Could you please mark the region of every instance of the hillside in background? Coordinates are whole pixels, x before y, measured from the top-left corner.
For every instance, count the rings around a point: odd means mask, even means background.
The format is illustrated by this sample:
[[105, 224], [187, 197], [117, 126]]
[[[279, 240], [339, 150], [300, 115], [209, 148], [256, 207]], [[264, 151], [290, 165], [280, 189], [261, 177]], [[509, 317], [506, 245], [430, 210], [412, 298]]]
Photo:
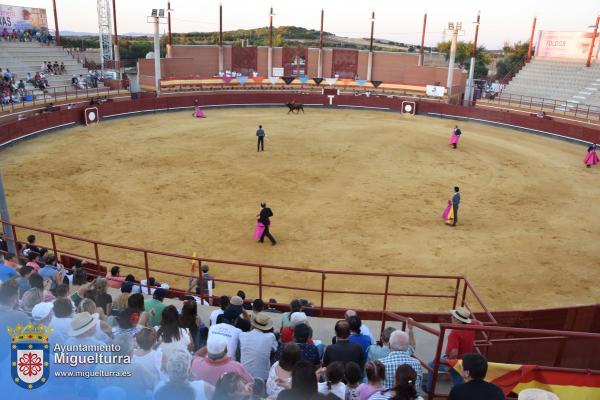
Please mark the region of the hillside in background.
[[[273, 29], [273, 45], [284, 47], [317, 47], [319, 43], [319, 31], [292, 26], [282, 26]], [[238, 30], [223, 32], [225, 45], [242, 46], [242, 40], [246, 46], [269, 46], [269, 27]], [[120, 36], [120, 49], [121, 59], [131, 59], [142, 58], [149, 52], [153, 50], [153, 39], [151, 35], [141, 36]], [[189, 32], [187, 33], [173, 33], [173, 45], [211, 45], [218, 44], [219, 32]], [[369, 49], [369, 38], [351, 38], [339, 36], [324, 31], [324, 47], [341, 47], [365, 50]], [[61, 36], [65, 47], [83, 49], [99, 49], [99, 41], [98, 36], [80, 35], [76, 32], [68, 32], [72, 35]], [[383, 39], [374, 39], [374, 50], [386, 51], [417, 52], [420, 46]], [[161, 38], [161, 53], [164, 55], [167, 38], [165, 34]], [[435, 51], [435, 48], [424, 47], [426, 51]]]

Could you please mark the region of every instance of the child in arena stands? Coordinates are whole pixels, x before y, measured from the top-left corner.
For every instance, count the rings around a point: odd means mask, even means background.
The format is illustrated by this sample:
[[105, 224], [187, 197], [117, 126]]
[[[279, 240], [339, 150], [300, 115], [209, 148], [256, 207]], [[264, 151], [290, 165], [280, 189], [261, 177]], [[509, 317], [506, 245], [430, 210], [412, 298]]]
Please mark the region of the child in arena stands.
[[375, 393], [379, 391], [384, 390], [383, 383], [385, 379], [386, 375], [386, 370], [384, 365], [378, 360], [373, 361], [368, 361], [365, 367], [365, 371], [367, 379], [367, 383], [361, 383], [357, 389], [358, 399], [361, 400], [367, 400]]
[[359, 400], [358, 387], [361, 382], [361, 375], [362, 373], [359, 365], [353, 362], [346, 363], [345, 371], [345, 375], [347, 384], [345, 400]]

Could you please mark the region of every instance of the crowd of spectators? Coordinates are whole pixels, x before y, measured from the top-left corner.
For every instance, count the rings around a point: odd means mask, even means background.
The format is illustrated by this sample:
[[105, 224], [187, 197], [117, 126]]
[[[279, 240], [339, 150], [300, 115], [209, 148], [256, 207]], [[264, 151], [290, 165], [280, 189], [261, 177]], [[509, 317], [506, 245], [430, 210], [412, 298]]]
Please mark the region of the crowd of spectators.
[[4, 41], [23, 42], [37, 42], [45, 44], [51, 43], [55, 38], [49, 33], [47, 29], [38, 29], [34, 28], [30, 29], [14, 29], [10, 30], [7, 28], [3, 28], [1, 36]]
[[[122, 390], [129, 399], [240, 399], [340, 399], [345, 400], [420, 399], [429, 380], [424, 368], [414, 354], [417, 345], [413, 332], [412, 320], [408, 321], [407, 332], [387, 327], [378, 343], [356, 312], [350, 310], [333, 326], [331, 344], [313, 337], [309, 302], [293, 299], [288, 312], [281, 313], [281, 326], [275, 326], [276, 300], [271, 298], [266, 305], [261, 299], [248, 300], [243, 290], [232, 296], [215, 297], [218, 307], [205, 322], [199, 316], [199, 307], [204, 307], [200, 297], [215, 286], [207, 265], [202, 268], [204, 285], [191, 280], [190, 287], [197, 289], [196, 294], [186, 295], [181, 303], [166, 302], [170, 289], [168, 284], [152, 279], [137, 281], [132, 274], [123, 275], [119, 266], [112, 267], [105, 276], [92, 278], [79, 262], [69, 269], [60, 264], [52, 253], [37, 244], [32, 234], [17, 256], [0, 252], [0, 318], [7, 325], [42, 323], [52, 328], [49, 341], [54, 344], [118, 344], [118, 353], [131, 356], [132, 363], [126, 367], [134, 373], [122, 386], [118, 380], [106, 381], [95, 390]], [[454, 386], [450, 399], [503, 399], [501, 389], [483, 381], [487, 364], [484, 358], [473, 352], [473, 338], [460, 331], [451, 331], [444, 359], [462, 358], [463, 374], [453, 371]], [[453, 323], [473, 323], [467, 309], [460, 308], [452, 312]], [[471, 392], [483, 397], [470, 397]], [[96, 365], [86, 365], [91, 371]]]

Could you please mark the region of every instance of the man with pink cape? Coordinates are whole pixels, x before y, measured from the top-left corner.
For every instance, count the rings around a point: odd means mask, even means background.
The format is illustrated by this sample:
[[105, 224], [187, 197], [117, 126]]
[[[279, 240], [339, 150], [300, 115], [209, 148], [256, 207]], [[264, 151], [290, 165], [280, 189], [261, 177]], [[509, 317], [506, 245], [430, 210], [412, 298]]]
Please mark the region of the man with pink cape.
[[198, 100], [196, 99], [194, 103], [195, 107], [195, 112], [194, 110], [193, 116], [197, 118], [206, 118], [205, 114], [204, 113], [201, 109], [198, 104]]
[[450, 141], [450, 145], [452, 145], [455, 150], [456, 148], [460, 138], [460, 136], [462, 133], [460, 129], [459, 129], [457, 125], [456, 124], [454, 130], [453, 128], [452, 135]]
[[448, 203], [442, 215], [442, 217], [447, 225], [451, 225], [453, 221], [454, 217], [453, 209], [451, 200], [448, 200]]
[[455, 186], [454, 189], [454, 193], [451, 200], [448, 200], [448, 204], [443, 213], [442, 217], [445, 221], [446, 224], [452, 227], [456, 226], [456, 223], [458, 219], [458, 210], [461, 198], [461, 196], [459, 191], [459, 187]]
[[271, 235], [269, 230], [270, 224], [270, 218], [273, 214], [270, 208], [266, 207], [266, 203], [262, 202], [261, 205], [261, 211], [257, 216], [258, 220], [255, 228], [254, 237], [258, 242], [263, 243], [265, 235], [270, 240], [272, 245], [275, 246], [277, 242], [276, 242], [275, 238]]
[[595, 144], [591, 144], [593, 145], [588, 148], [587, 153], [584, 159], [584, 163], [585, 163], [587, 168], [591, 168], [592, 165], [597, 165], [600, 161], [596, 151], [597, 145]]

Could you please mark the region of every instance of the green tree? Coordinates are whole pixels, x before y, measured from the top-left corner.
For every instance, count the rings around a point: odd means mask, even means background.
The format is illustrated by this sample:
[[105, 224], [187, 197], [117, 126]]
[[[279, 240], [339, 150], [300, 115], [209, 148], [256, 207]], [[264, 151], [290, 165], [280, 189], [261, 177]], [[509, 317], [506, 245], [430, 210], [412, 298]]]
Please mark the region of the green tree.
[[497, 74], [497, 78], [500, 79], [515, 73], [517, 68], [524, 60], [528, 52], [529, 42], [521, 42], [519, 41], [511, 46], [508, 42], [504, 44], [503, 51], [503, 57], [497, 61], [496, 68]]
[[[489, 71], [488, 66], [492, 61], [492, 57], [484, 46], [478, 46], [477, 48], [475, 69], [474, 74], [475, 78], [483, 78], [487, 77]], [[456, 50], [455, 63], [460, 66], [466, 69], [469, 69], [471, 56], [474, 44], [471, 42], [458, 41]], [[438, 51], [445, 54], [446, 60], [449, 60], [451, 43], [450, 41], [438, 43], [437, 48]]]

